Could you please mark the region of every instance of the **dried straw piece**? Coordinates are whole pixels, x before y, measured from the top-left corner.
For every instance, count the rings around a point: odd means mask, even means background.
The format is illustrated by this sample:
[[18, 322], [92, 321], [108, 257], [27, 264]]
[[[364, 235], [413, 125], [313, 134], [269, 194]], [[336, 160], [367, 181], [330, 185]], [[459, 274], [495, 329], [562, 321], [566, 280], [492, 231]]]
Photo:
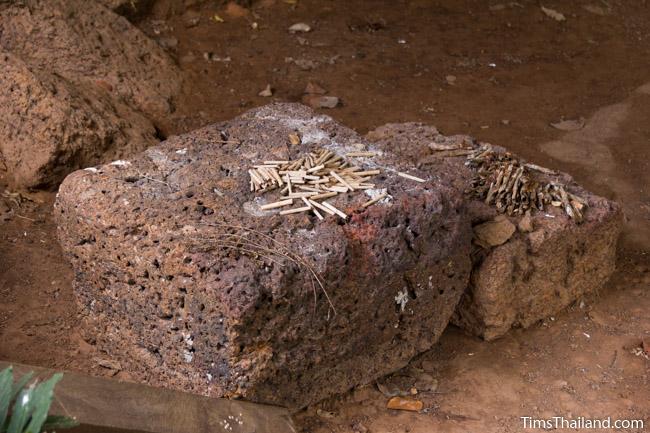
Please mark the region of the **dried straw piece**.
[[387, 192], [382, 194], [362, 204], [362, 208], [365, 208], [370, 206], [378, 202], [388, 196]]
[[282, 207], [293, 204], [293, 199], [286, 199], [288, 200], [283, 200], [267, 204], [260, 206], [260, 209], [265, 210], [276, 209], [274, 208]]
[[397, 175], [407, 179], [413, 180], [421, 183], [426, 182], [426, 180], [406, 173], [401, 172], [397, 172]]
[[218, 246], [223, 246], [220, 237], [235, 238], [238, 245], [232, 246], [225, 246], [225, 248], [231, 248], [241, 251], [242, 249], [239, 243], [243, 240], [253, 248], [252, 254], [255, 258], [263, 255], [281, 266], [285, 265], [269, 256], [286, 259], [307, 270], [307, 275], [309, 275], [314, 297], [314, 309], [317, 302], [316, 285], [320, 288], [328, 302], [329, 306], [336, 316], [337, 313], [332, 301], [319, 276], [307, 259], [292, 251], [289, 246], [277, 240], [271, 236], [249, 227], [219, 223], [202, 223], [202, 224], [215, 227], [219, 227], [224, 230], [238, 230], [238, 233], [224, 234], [213, 239], [209, 239], [206, 241], [218, 242]]
[[286, 215], [290, 214], [303, 212], [307, 211], [311, 209], [309, 206], [304, 206], [306, 207], [302, 207], [285, 210], [280, 212], [280, 215]]
[[376, 152], [366, 151], [356, 151], [354, 152], [350, 152], [346, 153], [347, 158], [348, 157], [372, 157], [376, 156]]

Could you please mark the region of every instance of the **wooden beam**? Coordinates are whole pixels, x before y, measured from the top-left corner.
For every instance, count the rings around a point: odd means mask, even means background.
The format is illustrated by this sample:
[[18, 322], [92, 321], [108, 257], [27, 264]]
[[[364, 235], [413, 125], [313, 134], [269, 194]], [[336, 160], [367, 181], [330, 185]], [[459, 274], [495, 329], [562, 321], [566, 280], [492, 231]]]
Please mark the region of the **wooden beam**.
[[[74, 416], [81, 426], [64, 432], [77, 433], [87, 432], [116, 433], [195, 433], [199, 432], [240, 433], [291, 433], [296, 431], [288, 411], [283, 408], [235, 400], [211, 398], [110, 379], [91, 377], [72, 372], [64, 372], [63, 378], [55, 388], [55, 397], [50, 413], [61, 415]], [[0, 361], [0, 371], [12, 364], [15, 378], [32, 371], [40, 378], [48, 378], [57, 371], [43, 368]]]

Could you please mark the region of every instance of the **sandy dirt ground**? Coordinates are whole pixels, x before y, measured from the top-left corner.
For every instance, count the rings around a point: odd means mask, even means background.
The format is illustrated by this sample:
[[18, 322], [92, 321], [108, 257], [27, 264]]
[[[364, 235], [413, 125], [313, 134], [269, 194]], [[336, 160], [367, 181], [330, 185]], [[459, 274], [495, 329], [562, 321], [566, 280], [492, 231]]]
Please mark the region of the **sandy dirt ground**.
[[[566, 20], [558, 21], [544, 13], [536, 1], [388, 1], [356, 2], [301, 0], [297, 2], [262, 1], [250, 11], [208, 6], [179, 14], [163, 3], [137, 25], [168, 48], [180, 64], [185, 83], [173, 116], [160, 129], [170, 136], [211, 122], [228, 119], [250, 108], [275, 100], [299, 102], [307, 82], [315, 82], [343, 101], [339, 107], [322, 111], [362, 133], [387, 122], [420, 121], [436, 125], [444, 134], [465, 133], [509, 148], [537, 163], [568, 172], [593, 192], [621, 201], [627, 216], [618, 254], [618, 270], [604, 291], [529, 329], [514, 331], [500, 340], [487, 344], [450, 326], [434, 349], [412, 361], [408, 369], [423, 369], [438, 379], [437, 391], [417, 395], [425, 404], [420, 413], [387, 410], [385, 397], [371, 384], [295, 415], [299, 428], [311, 432], [523, 432], [522, 416], [549, 418], [555, 416], [645, 420], [650, 425], [650, 361], [639, 349], [644, 339], [650, 348], [650, 31], [650, 8], [646, 2], [602, 1], [544, 2], [544, 6], [561, 12]], [[23, 192], [32, 201], [5, 200], [15, 209], [12, 217], [0, 221], [0, 359], [103, 375], [115, 373], [101, 366], [102, 354], [78, 336], [71, 285], [73, 273], [61, 253], [50, 214], [55, 192]], [[562, 119], [585, 120], [579, 129], [565, 132], [549, 125]], [[307, 33], [290, 34], [286, 28], [297, 22], [307, 22], [313, 29]], [[273, 89], [272, 97], [257, 96], [269, 83]], [[217, 13], [225, 22], [210, 19]], [[122, 371], [115, 377], [129, 379]]]

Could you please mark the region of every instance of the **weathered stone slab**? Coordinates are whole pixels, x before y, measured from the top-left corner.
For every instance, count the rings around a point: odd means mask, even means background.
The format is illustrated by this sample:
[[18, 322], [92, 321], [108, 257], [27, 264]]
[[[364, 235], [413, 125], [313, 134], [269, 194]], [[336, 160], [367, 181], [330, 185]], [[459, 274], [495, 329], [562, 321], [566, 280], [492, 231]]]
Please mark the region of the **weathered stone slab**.
[[[514, 327], [526, 327], [557, 313], [585, 295], [598, 292], [614, 271], [616, 246], [622, 220], [621, 209], [616, 203], [590, 193], [577, 185], [569, 175], [562, 173], [553, 176], [539, 172], [539, 180], [554, 181], [567, 185], [569, 191], [585, 199], [589, 204], [583, 224], [576, 224], [560, 208], [548, 206], [543, 212], [537, 211], [523, 221], [521, 216], [507, 218], [520, 229], [502, 245], [486, 249], [474, 244], [472, 255], [473, 267], [470, 284], [455, 313], [453, 322], [466, 330], [487, 340], [498, 338]], [[471, 137], [461, 135], [448, 137], [441, 134], [433, 127], [417, 123], [387, 124], [366, 135], [381, 148], [390, 149], [402, 159], [413, 161], [420, 169], [429, 171], [434, 179], [461, 192], [469, 188], [469, 181], [473, 175], [472, 169], [465, 166], [466, 156], [448, 157], [449, 152], [434, 150], [446, 145], [462, 144], [468, 146], [477, 145]], [[467, 207], [473, 226], [492, 220], [497, 214], [496, 208], [478, 200], [467, 198]], [[496, 147], [500, 152], [506, 149]]]
[[[55, 208], [61, 242], [76, 271], [75, 290], [86, 336], [122, 364], [136, 379], [157, 385], [214, 396], [236, 397], [299, 408], [403, 367], [413, 355], [431, 348], [446, 326], [469, 280], [471, 232], [459, 190], [439, 183], [387, 152], [366, 162], [366, 167], [380, 167], [375, 194], [385, 187], [391, 198], [366, 208], [360, 206], [370, 198], [363, 192], [335, 198], [331, 203], [351, 216], [347, 223], [331, 216], [322, 221], [306, 214], [280, 215], [275, 211], [261, 211], [260, 204], [278, 199], [249, 192], [248, 167], [265, 160], [292, 160], [320, 146], [342, 155], [357, 150], [364, 139], [326, 116], [318, 116], [301, 104], [274, 104], [247, 112], [237, 119], [172, 138], [132, 159], [72, 173], [61, 186]], [[401, 170], [429, 179], [422, 183], [399, 177], [393, 170]], [[289, 134], [299, 134], [302, 144], [290, 145]], [[322, 290], [315, 282], [311, 270], [323, 280]]]
[[179, 93], [181, 82], [178, 67], [164, 50], [123, 17], [115, 14], [94, 0], [49, 0], [28, 2], [16, 1], [0, 2], [0, 142], [0, 156], [7, 170], [7, 178], [16, 188], [54, 187], [70, 172], [83, 167], [132, 154], [158, 142], [160, 133], [174, 108], [173, 98]]
[[16, 186], [29, 187], [39, 187], [55, 185], [69, 172], [102, 160], [107, 160], [140, 151], [157, 142], [155, 128], [148, 119], [125, 104], [111, 100], [103, 95], [102, 91], [86, 84], [74, 84], [55, 74], [33, 68], [16, 56], [5, 52], [0, 48], [0, 133], [0, 155], [6, 163], [11, 182]]

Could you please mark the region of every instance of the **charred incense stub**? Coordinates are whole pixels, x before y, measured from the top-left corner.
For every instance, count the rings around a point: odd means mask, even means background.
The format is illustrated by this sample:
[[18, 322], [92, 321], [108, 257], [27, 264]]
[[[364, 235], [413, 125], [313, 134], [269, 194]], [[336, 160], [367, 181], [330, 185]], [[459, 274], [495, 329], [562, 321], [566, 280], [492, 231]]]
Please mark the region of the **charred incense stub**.
[[[469, 197], [483, 201], [497, 210], [510, 216], [522, 216], [529, 210], [543, 211], [548, 206], [558, 207], [577, 224], [581, 224], [585, 219], [584, 213], [587, 209], [587, 200], [571, 192], [563, 182], [564, 178], [562, 174], [539, 165], [527, 162], [502, 148], [486, 143], [478, 143], [473, 138], [466, 136], [444, 136], [432, 127], [427, 127], [420, 124], [404, 124], [413, 129], [399, 138], [398, 151], [402, 155], [418, 153], [414, 161], [418, 161], [418, 168], [437, 165], [437, 161], [447, 159], [452, 164], [464, 157], [464, 165], [470, 169], [473, 174], [465, 191]], [[382, 135], [393, 128], [397, 124], [389, 124], [368, 134], [376, 137], [380, 140], [388, 142]], [[407, 144], [412, 145], [414, 141], [420, 144], [418, 151], [408, 150]], [[421, 137], [414, 133], [417, 128], [422, 132]]]
[[416, 181], [421, 183], [426, 182], [426, 180], [409, 174], [401, 172], [397, 172], [397, 175], [404, 178]]
[[466, 192], [476, 198], [484, 200], [486, 204], [494, 205], [499, 212], [511, 215], [522, 215], [529, 209], [543, 211], [545, 206], [551, 205], [557, 207], [561, 207], [568, 216], [577, 223], [582, 223], [584, 219], [583, 213], [588, 205], [585, 200], [567, 191], [565, 186], [557, 182], [545, 182], [539, 181], [532, 175], [531, 170], [548, 175], [555, 175], [555, 171], [533, 164], [524, 162], [509, 152], [497, 152], [488, 143], [477, 148], [467, 156], [466, 165], [475, 170], [476, 174], [470, 183], [470, 187]]
[[364, 208], [369, 206], [380, 201], [381, 200], [387, 197], [389, 195], [386, 193], [382, 193], [376, 197], [366, 202], [361, 206], [364, 207]]
[[[267, 160], [259, 165], [254, 165], [248, 170], [250, 187], [251, 192], [264, 193], [280, 189], [280, 200], [261, 206], [261, 210], [269, 210], [293, 204], [290, 199], [301, 199], [305, 202], [306, 206], [279, 211], [280, 216], [308, 212], [313, 213], [318, 219], [323, 220], [323, 215], [317, 210], [320, 209], [330, 215], [336, 215], [345, 220], [349, 216], [326, 201], [317, 201], [335, 197], [340, 194], [352, 193], [376, 187], [374, 183], [368, 182], [375, 176], [381, 173], [380, 169], [363, 170], [359, 167], [351, 164], [341, 156], [330, 150], [320, 149], [312, 152], [296, 160]], [[370, 158], [376, 156], [376, 152], [366, 151], [346, 152], [346, 157], [361, 157]], [[397, 171], [397, 175], [419, 182], [426, 180]], [[380, 201], [383, 197], [363, 203], [360, 208], [365, 208]]]
[[[360, 190], [365, 190], [375, 188], [375, 184], [369, 182], [373, 177], [382, 173], [380, 169], [362, 170], [360, 166], [352, 165], [341, 156], [330, 150], [321, 149], [311, 152], [296, 160], [267, 160], [261, 165], [254, 165], [248, 171], [250, 178], [250, 188], [252, 192], [264, 193], [281, 188], [280, 195], [283, 199], [260, 207], [263, 211], [292, 204], [285, 199], [299, 198], [304, 200], [307, 206], [281, 211], [279, 215], [287, 215], [305, 212], [311, 212], [321, 220], [323, 216], [318, 212], [317, 208], [331, 215], [336, 215], [345, 220], [349, 216], [329, 203], [316, 201], [335, 197], [340, 194], [354, 193]], [[346, 153], [346, 157], [359, 157], [372, 158], [378, 154], [373, 151], [355, 151]], [[399, 171], [394, 171], [397, 176], [420, 183], [427, 182], [422, 178]], [[361, 204], [361, 210], [381, 201], [389, 194], [384, 195]]]
[[268, 210], [293, 204], [293, 198], [279, 201], [272, 203], [267, 204], [260, 207], [263, 210]]

